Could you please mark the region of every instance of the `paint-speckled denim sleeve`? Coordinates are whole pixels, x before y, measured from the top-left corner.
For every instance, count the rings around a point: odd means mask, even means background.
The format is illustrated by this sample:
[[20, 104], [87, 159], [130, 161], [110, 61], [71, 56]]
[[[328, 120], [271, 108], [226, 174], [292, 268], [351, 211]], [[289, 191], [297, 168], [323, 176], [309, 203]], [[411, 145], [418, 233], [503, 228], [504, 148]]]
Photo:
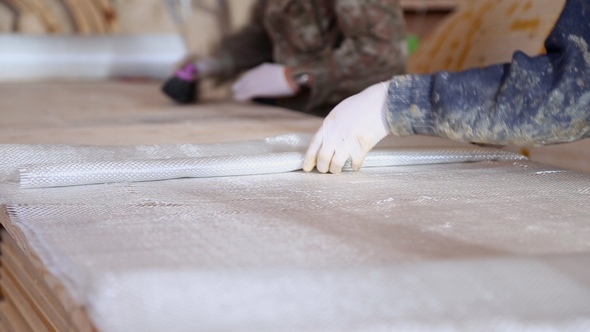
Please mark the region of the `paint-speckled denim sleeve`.
[[530, 57], [521, 52], [515, 52], [511, 63], [453, 73], [441, 72], [431, 75], [407, 75], [394, 77], [390, 85], [388, 99], [386, 103], [388, 123], [393, 134], [399, 136], [416, 134], [431, 135], [463, 141], [496, 144], [539, 145], [573, 141], [590, 136], [590, 0], [568, 0], [555, 27], [545, 43], [547, 55]]

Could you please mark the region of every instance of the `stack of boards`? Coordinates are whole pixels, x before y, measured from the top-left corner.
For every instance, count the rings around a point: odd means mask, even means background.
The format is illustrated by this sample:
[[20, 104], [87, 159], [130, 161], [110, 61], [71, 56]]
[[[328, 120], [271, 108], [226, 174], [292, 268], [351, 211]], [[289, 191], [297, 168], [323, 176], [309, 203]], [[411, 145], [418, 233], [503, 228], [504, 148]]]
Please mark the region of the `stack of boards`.
[[[0, 33], [16, 33], [40, 35], [101, 35], [124, 34], [154, 34], [177, 33], [177, 28], [170, 15], [169, 8], [164, 0], [0, 0]], [[223, 19], [228, 20], [228, 10], [232, 11], [232, 25], [240, 26], [247, 19], [249, 8], [255, 0], [242, 0], [226, 5], [225, 1], [215, 0], [193, 0], [191, 24], [198, 32], [203, 31], [203, 25], [208, 32], [215, 34], [216, 25], [221, 25], [225, 29], [230, 29], [229, 22], [219, 20]]]
[[45, 34], [59, 34], [63, 33], [80, 34], [106, 34], [113, 33], [118, 31], [119, 22], [115, 5], [115, 1], [111, 0], [1, 0], [0, 5], [0, 32], [16, 32]]
[[[1, 260], [0, 275], [0, 331], [16, 332], [71, 331], [96, 331], [85, 312], [83, 307], [74, 303], [58, 279], [49, 273], [35, 254], [31, 252], [25, 253], [13, 238], [3, 229], [0, 234], [1, 238], [0, 245]], [[0, 211], [1, 224], [8, 225], [6, 212], [3, 207]]]

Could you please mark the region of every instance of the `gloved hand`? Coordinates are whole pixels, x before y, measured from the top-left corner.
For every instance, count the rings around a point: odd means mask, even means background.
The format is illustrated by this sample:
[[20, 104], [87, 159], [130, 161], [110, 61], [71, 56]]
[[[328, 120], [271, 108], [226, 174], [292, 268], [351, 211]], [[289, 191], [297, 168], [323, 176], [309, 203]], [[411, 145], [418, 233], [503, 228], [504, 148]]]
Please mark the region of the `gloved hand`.
[[295, 95], [298, 89], [297, 86], [287, 74], [286, 67], [280, 64], [264, 63], [248, 71], [231, 87], [234, 94], [234, 100], [243, 101], [258, 97], [286, 97]]
[[364, 159], [368, 152], [380, 141], [390, 133], [385, 116], [384, 105], [387, 95], [389, 82], [372, 85], [361, 92], [346, 99], [336, 106], [325, 119], [322, 126], [315, 135], [306, 153], [303, 167], [304, 171], [309, 172], [316, 166], [318, 171], [324, 173], [328, 172], [339, 173], [347, 160], [351, 158], [353, 169], [358, 171], [362, 165]]

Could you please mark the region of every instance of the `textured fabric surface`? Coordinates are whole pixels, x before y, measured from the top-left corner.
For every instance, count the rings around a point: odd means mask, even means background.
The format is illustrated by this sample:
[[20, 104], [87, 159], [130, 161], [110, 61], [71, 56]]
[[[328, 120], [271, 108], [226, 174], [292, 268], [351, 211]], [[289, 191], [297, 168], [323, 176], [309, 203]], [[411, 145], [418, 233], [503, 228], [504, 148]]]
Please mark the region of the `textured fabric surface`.
[[206, 178], [21, 190], [15, 182], [0, 183], [0, 202], [7, 206], [13, 225], [22, 231], [30, 245], [52, 273], [60, 278], [76, 302], [84, 304], [99, 331], [193, 331], [197, 330], [302, 331], [478, 330], [489, 331], [587, 331], [590, 325], [590, 176], [519, 160], [370, 168], [336, 175], [297, 172], [233, 177]]
[[[113, 146], [107, 147], [63, 145], [0, 144], [0, 155], [9, 156], [0, 162], [0, 178], [16, 181], [24, 188], [40, 188], [122, 182], [153, 181], [192, 177], [212, 177], [280, 173], [298, 170], [302, 168], [304, 150], [309, 144], [311, 136], [303, 134], [287, 134], [262, 140], [217, 144], [195, 145], [197, 144], [125, 147]], [[453, 147], [445, 148], [397, 148], [376, 150], [366, 157], [364, 167], [372, 167], [467, 162], [490, 160], [522, 160], [527, 158], [520, 155], [495, 149], [468, 147]]]

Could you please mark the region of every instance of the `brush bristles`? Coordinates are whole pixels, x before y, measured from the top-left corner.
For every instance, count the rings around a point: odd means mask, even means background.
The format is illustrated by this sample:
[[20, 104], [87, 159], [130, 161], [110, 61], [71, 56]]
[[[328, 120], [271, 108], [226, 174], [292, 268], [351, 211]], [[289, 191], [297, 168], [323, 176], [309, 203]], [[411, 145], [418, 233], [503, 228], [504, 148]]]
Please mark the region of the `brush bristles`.
[[177, 77], [172, 77], [166, 81], [162, 88], [163, 92], [177, 103], [182, 104], [192, 103], [196, 101], [197, 97], [197, 86], [196, 81], [186, 81]]

